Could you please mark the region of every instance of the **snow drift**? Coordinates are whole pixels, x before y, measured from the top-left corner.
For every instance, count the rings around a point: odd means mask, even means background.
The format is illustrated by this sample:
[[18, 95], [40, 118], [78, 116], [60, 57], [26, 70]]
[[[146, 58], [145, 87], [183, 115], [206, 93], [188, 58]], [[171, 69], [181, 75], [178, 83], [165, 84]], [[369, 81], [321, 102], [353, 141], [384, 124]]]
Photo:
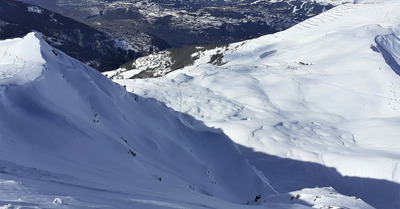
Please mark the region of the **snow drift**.
[[400, 26], [399, 28], [398, 28], [391, 33], [386, 35], [381, 35], [377, 36], [375, 40], [377, 44], [379, 50], [382, 54], [382, 55], [385, 59], [386, 63], [391, 67], [396, 74], [400, 75], [400, 30]]

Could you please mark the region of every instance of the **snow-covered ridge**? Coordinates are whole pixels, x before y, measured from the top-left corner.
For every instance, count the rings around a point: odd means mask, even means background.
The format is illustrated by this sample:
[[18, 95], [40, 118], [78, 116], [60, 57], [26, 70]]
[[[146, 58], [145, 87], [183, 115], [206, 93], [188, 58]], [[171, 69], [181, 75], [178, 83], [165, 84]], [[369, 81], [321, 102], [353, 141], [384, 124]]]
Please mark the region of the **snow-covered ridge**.
[[[38, 62], [42, 65], [36, 69], [40, 74], [34, 79], [25, 80], [12, 78], [19, 78], [21, 73], [8, 76], [0, 86], [0, 207], [7, 208], [32, 207], [55, 208], [200, 208], [263, 208], [267, 207], [279, 209], [296, 208], [310, 208], [309, 204], [321, 207], [329, 206], [334, 207], [351, 206], [351, 208], [370, 209], [371, 207], [360, 199], [341, 195], [332, 188], [305, 189], [278, 194], [264, 175], [248, 163], [236, 146], [221, 130], [207, 127], [187, 114], [178, 113], [153, 99], [146, 99], [130, 93], [95, 70], [69, 57], [62, 52], [49, 46], [36, 34], [32, 33], [23, 38], [5, 41], [0, 41], [0, 49], [8, 48], [14, 57], [21, 57], [28, 63]], [[31, 71], [29, 66], [19, 66], [20, 72]], [[190, 81], [190, 77], [175, 78], [176, 82]], [[8, 66], [7, 62], [0, 63], [1, 69]], [[28, 55], [24, 49], [31, 48]]]
[[[0, 64], [0, 69], [5, 73], [9, 69], [15, 70], [3, 77], [0, 84], [0, 204], [15, 206], [37, 204], [48, 207], [46, 204], [66, 204], [68, 208], [81, 208], [83, 203], [85, 208], [119, 207], [123, 208], [144, 205], [142, 201], [131, 201], [125, 197], [140, 199], [145, 197], [160, 200], [164, 199], [191, 205], [211, 197], [240, 204], [255, 203], [254, 199], [258, 195], [264, 200], [277, 194], [269, 185], [268, 180], [250, 166], [230, 140], [218, 130], [196, 131], [182, 119], [189, 116], [178, 114], [152, 99], [145, 99], [126, 92], [124, 88], [114, 83], [95, 70], [69, 57], [60, 51], [52, 48], [36, 34], [30, 33], [25, 38], [0, 41], [0, 48], [5, 57]], [[102, 191], [115, 197], [103, 207], [101, 201], [104, 194], [90, 196], [92, 191]], [[34, 203], [24, 191], [30, 191], [32, 181], [36, 182], [37, 199]], [[53, 197], [49, 203], [46, 195], [49, 191], [52, 195], [61, 195], [62, 199]], [[30, 65], [19, 65], [17, 57]], [[21, 204], [12, 200], [19, 196]], [[86, 197], [93, 198], [87, 202], [82, 202]], [[193, 202], [187, 204], [186, 200], [195, 198]], [[10, 188], [14, 188], [14, 192], [6, 193]], [[12, 184], [10, 180], [24, 183]], [[98, 202], [93, 205], [88, 204], [92, 201]]]
[[[9, 84], [7, 83], [17, 84], [21, 84], [33, 81], [35, 79], [41, 74], [45, 67], [44, 66], [45, 62], [40, 51], [41, 46], [44, 41], [40, 41], [34, 33], [30, 33], [24, 38], [15, 38], [17, 39], [3, 41], [2, 45], [0, 45], [0, 85]], [[47, 48], [48, 53], [51, 53], [50, 48]]]
[[[400, 127], [400, 79], [398, 75], [399, 41], [398, 24], [400, 20], [400, 3], [396, 1], [360, 1], [360, 4], [343, 4], [317, 16], [309, 19], [285, 31], [207, 51], [193, 65], [172, 73], [163, 78], [140, 80], [114, 80], [137, 94], [158, 99], [174, 109], [188, 114], [210, 126], [222, 129], [232, 140], [241, 145], [241, 151], [275, 186], [278, 191], [289, 191], [306, 187], [323, 186], [330, 186], [342, 193], [359, 197], [376, 208], [389, 209], [396, 209], [400, 207], [400, 173], [398, 167], [400, 160], [399, 125]], [[211, 64], [209, 59], [220, 53], [221, 66]], [[280, 170], [272, 173], [271, 168]]]
[[[361, 4], [371, 4], [387, 2], [388, 0], [312, 0], [318, 3], [336, 5], [336, 6], [339, 5], [348, 3]], [[389, 1], [393, 1], [394, 0], [389, 0]], [[306, 1], [308, 0], [304, 0]]]
[[[133, 78], [154, 77], [160, 77], [171, 72], [176, 69], [171, 69], [171, 65], [174, 63], [173, 58], [169, 56], [170, 54], [168, 50], [165, 51], [157, 52], [148, 56], [143, 57], [134, 61], [133, 65], [139, 67], [131, 68], [131, 66], [122, 65], [119, 69], [110, 71], [105, 74], [110, 75], [114, 75], [119, 77], [114, 79], [128, 79], [135, 75], [140, 73], [147, 76], [136, 76]], [[346, 14], [350, 13], [359, 6], [364, 4], [377, 5], [382, 1], [372, 1], [359, 1], [355, 2], [351, 1], [334, 1], [337, 3], [335, 4], [331, 2], [326, 2], [326, 4], [342, 5], [322, 13], [315, 18], [308, 19], [298, 24], [293, 26], [293, 28], [302, 29], [306, 29], [325, 25], [326, 23], [333, 22], [341, 17]], [[385, 27], [384, 23], [385, 24], [393, 25], [394, 18], [392, 21], [390, 15], [385, 15], [385, 20], [382, 20], [381, 26]], [[203, 55], [203, 53], [196, 53], [192, 55], [197, 57], [196, 59]], [[305, 6], [308, 1], [304, 1], [304, 5], [301, 7]], [[383, 3], [391, 2], [389, 1], [384, 1]], [[322, 4], [323, 2], [317, 2]], [[278, 2], [282, 0], [278, 0]]]
[[[371, 4], [378, 3], [387, 2], [387, 0], [304, 0], [302, 1], [306, 3], [310, 1], [316, 2], [322, 4], [328, 4], [337, 6], [340, 5], [349, 3], [354, 4]], [[269, 0], [267, 1], [274, 2], [279, 2], [286, 1], [290, 2], [290, 0]], [[253, 3], [261, 2], [266, 0], [260, 0], [256, 2]]]
[[[348, 3], [353, 3], [356, 1], [352, 0], [301, 0], [305, 3], [306, 3], [310, 1], [319, 3], [324, 4], [329, 4], [337, 6], [338, 5]], [[280, 2], [284, 1], [289, 2], [292, 0], [258, 0], [257, 2], [267, 1], [274, 2]]]

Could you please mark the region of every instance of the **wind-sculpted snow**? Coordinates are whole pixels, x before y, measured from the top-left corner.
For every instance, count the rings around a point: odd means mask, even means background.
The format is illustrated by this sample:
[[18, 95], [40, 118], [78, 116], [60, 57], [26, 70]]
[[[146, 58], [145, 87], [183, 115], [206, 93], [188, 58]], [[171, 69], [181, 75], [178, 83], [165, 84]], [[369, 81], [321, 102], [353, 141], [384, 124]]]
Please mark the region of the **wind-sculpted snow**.
[[388, 35], [377, 36], [375, 40], [382, 55], [385, 59], [386, 63], [391, 67], [396, 74], [400, 75], [400, 32], [394, 32]]
[[[331, 186], [342, 194], [359, 197], [376, 208], [395, 209], [400, 207], [400, 173], [398, 166], [400, 159], [400, 131], [400, 77], [396, 74], [399, 56], [398, 45], [398, 24], [400, 20], [400, 3], [396, 1], [360, 1], [360, 4], [344, 4], [303, 22], [285, 31], [211, 50], [205, 51], [193, 65], [171, 73], [162, 78], [141, 80], [114, 80], [126, 86], [128, 90], [144, 96], [156, 98], [176, 110], [190, 115], [209, 126], [219, 128], [228, 136], [239, 145], [242, 152], [271, 182], [272, 186], [279, 192], [287, 192], [318, 186]], [[221, 65], [210, 64], [210, 59], [218, 53]], [[191, 78], [177, 82], [176, 78]], [[354, 208], [354, 206], [345, 205], [341, 208]]]

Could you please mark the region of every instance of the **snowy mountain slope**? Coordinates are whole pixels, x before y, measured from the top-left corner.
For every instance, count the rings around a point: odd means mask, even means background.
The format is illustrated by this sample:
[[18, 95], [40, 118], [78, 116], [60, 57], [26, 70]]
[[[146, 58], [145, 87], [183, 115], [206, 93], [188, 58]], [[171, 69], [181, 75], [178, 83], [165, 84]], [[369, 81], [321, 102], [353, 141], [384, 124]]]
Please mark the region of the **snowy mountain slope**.
[[[351, 3], [354, 4], [366, 4], [377, 3], [381, 3], [386, 1], [388, 0], [313, 0], [311, 1], [316, 2], [320, 4], [329, 4], [337, 6], [343, 4]], [[283, 1], [281, 0], [272, 0], [275, 1]], [[282, 0], [285, 1], [291, 1], [289, 0]], [[307, 0], [304, 0], [304, 2], [307, 2]]]
[[[342, 196], [332, 188], [305, 189], [278, 194], [270, 185], [269, 181], [246, 160], [239, 151], [237, 146], [220, 130], [207, 127], [185, 114], [175, 112], [153, 99], [146, 99], [127, 92], [121, 87], [92, 69], [49, 46], [38, 34], [31, 33], [22, 38], [0, 41], [0, 53], [2, 57], [0, 61], [0, 208], [234, 208], [273, 208], [282, 209], [293, 208], [330, 207], [373, 208], [358, 198]], [[197, 129], [201, 126], [202, 131], [194, 130], [187, 120], [197, 123]]]
[[[195, 131], [180, 121], [180, 115], [151, 99], [144, 99], [131, 94], [96, 71], [52, 48], [36, 35], [31, 33], [22, 39], [13, 39], [0, 42], [0, 53], [2, 57], [0, 64], [0, 157], [1, 190], [0, 203], [6, 205], [47, 207], [54, 200], [57, 205], [60, 201], [54, 197], [60, 194], [67, 207], [74, 208], [83, 206], [91, 208], [111, 207], [148, 204], [144, 198], [160, 200], [165, 198], [186, 204], [194, 204], [198, 201], [208, 203], [203, 199], [220, 199], [239, 204], [250, 202], [259, 194], [263, 199], [276, 194], [264, 177], [251, 167], [238, 151], [236, 146], [225, 136], [216, 130], [203, 132]], [[111, 202], [98, 202], [104, 197], [108, 195]], [[123, 199], [124, 203], [113, 203], [119, 199]], [[49, 194], [54, 196], [48, 203]], [[11, 187], [11, 193], [4, 191]], [[93, 198], [86, 201], [81, 198]]]
[[[400, 208], [400, 173], [398, 166], [400, 159], [400, 133], [398, 129], [400, 122], [400, 79], [398, 75], [399, 39], [399, 25], [400, 17], [398, 11], [399, 1], [363, 1], [369, 4], [344, 4], [301, 23], [285, 31], [206, 52], [194, 65], [167, 75], [163, 78], [139, 80], [114, 80], [122, 85], [126, 85], [128, 90], [143, 96], [156, 98], [176, 110], [190, 115], [209, 126], [222, 129], [226, 135], [239, 144], [242, 152], [268, 178], [279, 192], [286, 192], [307, 187], [322, 186], [331, 186], [343, 194], [357, 196], [377, 208]], [[210, 64], [212, 56], [221, 58], [219, 66]], [[188, 121], [195, 129], [198, 121], [192, 121], [189, 117]]]
[[[191, 48], [187, 47], [175, 49], [168, 49], [164, 51], [154, 53], [150, 55], [133, 60], [121, 65], [119, 69], [111, 71], [107, 74], [110, 78], [126, 79], [127, 78], [148, 78], [161, 77], [177, 69], [180, 69], [186, 66], [193, 64], [192, 60], [196, 60], [205, 49], [204, 48], [192, 46]], [[330, 10], [331, 5], [349, 4], [350, 8], [351, 4], [369, 4], [383, 2], [378, 0], [352, 1], [345, 0], [325, 1], [324, 0], [318, 1], [303, 1], [279, 0], [277, 1], [270, 1], [276, 3], [283, 2], [294, 7], [293, 11], [310, 7], [311, 9], [310, 3], [315, 3], [319, 5], [328, 5]], [[267, 2], [265, 1], [259, 1], [251, 4], [257, 4], [261, 2]], [[189, 53], [191, 53], [192, 57], [184, 56]], [[213, 46], [204, 47], [209, 49]], [[306, 12], [302, 12], [302, 14], [309, 14]], [[323, 13], [328, 8], [322, 10]], [[309, 15], [306, 19], [314, 15]], [[182, 65], [182, 60], [184, 61], [184, 65]], [[281, 16], [279, 15], [271, 15], [274, 16]], [[261, 26], [263, 29], [265, 26]], [[180, 63], [177, 66], [176, 63]]]

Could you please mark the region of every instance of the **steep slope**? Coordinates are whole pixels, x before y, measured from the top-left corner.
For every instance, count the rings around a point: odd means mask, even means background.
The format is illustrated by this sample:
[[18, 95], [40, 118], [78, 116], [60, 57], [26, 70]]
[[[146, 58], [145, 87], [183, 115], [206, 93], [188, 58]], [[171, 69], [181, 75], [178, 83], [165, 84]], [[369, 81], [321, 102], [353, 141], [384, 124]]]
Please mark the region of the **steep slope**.
[[[400, 122], [400, 78], [398, 74], [399, 42], [398, 23], [400, 19], [398, 11], [400, 5], [398, 1], [362, 1], [369, 4], [350, 4], [342, 5], [303, 22], [285, 31], [256, 39], [238, 43], [199, 54], [200, 58], [191, 66], [167, 75], [163, 78], [139, 80], [128, 79], [114, 80], [122, 85], [126, 85], [128, 90], [147, 97], [154, 97], [176, 110], [190, 115], [209, 126], [222, 129], [232, 140], [239, 144], [242, 152], [271, 181], [278, 192], [286, 192], [306, 187], [331, 186], [343, 194], [360, 197], [375, 208], [400, 208], [400, 172], [398, 168], [400, 157], [400, 133], [398, 129]], [[195, 127], [199, 121], [187, 120]]]
[[[124, 88], [114, 83], [96, 71], [73, 59], [48, 45], [33, 32], [24, 37], [0, 42], [0, 127], [0, 203], [6, 205], [22, 206], [31, 204], [43, 207], [64, 202], [67, 207], [74, 208], [91, 207], [89, 208], [141, 206], [149, 199], [165, 199], [184, 204], [204, 204], [216, 202], [231, 204], [222, 200], [240, 204], [251, 203], [258, 194], [264, 199], [277, 194], [269, 185], [266, 179], [247, 163], [229, 138], [215, 130], [199, 132], [189, 128], [181, 118], [187, 116], [176, 113], [154, 100], [142, 98], [126, 92]], [[49, 194], [53, 199], [48, 203]], [[59, 194], [63, 198], [55, 199]]]
[[[209, 128], [187, 115], [175, 112], [153, 99], [145, 99], [136, 95], [126, 92], [124, 88], [112, 82], [93, 69], [49, 46], [38, 34], [31, 33], [22, 38], [0, 41], [0, 53], [3, 57], [0, 61], [0, 208], [220, 208], [273, 208], [280, 209], [322, 207], [371, 209], [369, 205], [357, 198], [340, 195], [332, 188], [305, 189], [278, 194], [271, 186], [266, 178], [243, 158], [236, 145], [218, 129]], [[196, 122], [196, 131], [188, 121]]]
[[378, 50], [382, 55], [384, 57], [386, 62], [392, 69], [396, 74], [400, 75], [400, 33], [399, 28], [397, 28], [397, 32], [395, 28], [392, 33], [385, 35], [377, 36], [375, 40], [377, 45]]

